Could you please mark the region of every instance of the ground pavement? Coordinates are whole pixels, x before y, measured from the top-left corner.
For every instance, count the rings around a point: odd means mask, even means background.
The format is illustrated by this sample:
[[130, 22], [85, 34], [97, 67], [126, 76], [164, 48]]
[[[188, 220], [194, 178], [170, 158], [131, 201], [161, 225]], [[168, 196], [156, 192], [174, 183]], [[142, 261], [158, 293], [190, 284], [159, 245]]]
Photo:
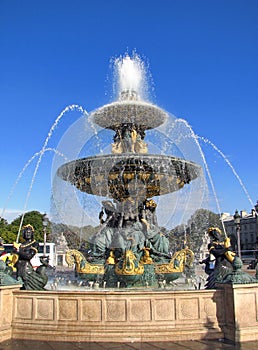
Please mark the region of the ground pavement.
[[252, 342], [245, 342], [237, 345], [221, 340], [217, 340], [213, 341], [209, 340], [191, 341], [159, 342], [146, 342], [140, 343], [136, 342], [124, 343], [111, 342], [107, 343], [99, 342], [55, 342], [23, 340], [10, 340], [0, 343], [0, 350], [72, 350], [258, 350], [258, 341]]

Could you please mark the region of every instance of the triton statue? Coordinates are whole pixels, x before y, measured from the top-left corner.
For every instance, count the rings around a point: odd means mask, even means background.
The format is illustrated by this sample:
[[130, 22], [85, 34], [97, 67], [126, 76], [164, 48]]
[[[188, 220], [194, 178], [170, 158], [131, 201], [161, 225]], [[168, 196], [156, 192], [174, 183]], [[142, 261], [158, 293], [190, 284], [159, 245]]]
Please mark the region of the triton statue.
[[15, 252], [14, 259], [16, 260], [14, 265], [17, 270], [17, 280], [19, 277], [22, 281], [23, 285], [22, 289], [31, 290], [44, 290], [44, 286], [47, 284], [48, 278], [45, 272], [46, 268], [48, 265], [48, 256], [40, 259], [42, 265], [38, 267], [34, 270], [30, 261], [35, 255], [38, 252], [39, 244], [34, 238], [34, 229], [32, 225], [27, 225], [23, 227], [22, 236], [25, 241], [22, 243], [14, 243]]
[[[209, 264], [209, 270], [205, 269], [209, 274], [205, 287], [207, 289], [211, 289], [215, 288], [216, 283], [221, 282], [226, 273], [233, 268], [223, 265], [227, 260], [231, 265], [235, 257], [235, 253], [233, 252], [231, 247], [230, 240], [228, 237], [223, 241], [221, 236], [221, 232], [219, 228], [215, 227], [210, 227], [208, 230], [209, 238], [210, 236], [211, 241], [208, 245], [208, 249], [210, 254], [204, 263]], [[214, 265], [211, 269], [211, 263], [214, 259]]]

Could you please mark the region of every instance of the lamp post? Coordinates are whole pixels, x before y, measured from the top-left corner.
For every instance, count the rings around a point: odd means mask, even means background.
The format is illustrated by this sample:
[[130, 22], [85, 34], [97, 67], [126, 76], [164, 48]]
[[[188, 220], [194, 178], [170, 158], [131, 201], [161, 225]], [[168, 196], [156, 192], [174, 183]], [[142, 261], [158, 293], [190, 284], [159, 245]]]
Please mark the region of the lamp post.
[[236, 227], [237, 240], [238, 254], [238, 255], [241, 260], [241, 249], [240, 232], [240, 219], [241, 217], [239, 213], [238, 214], [238, 210], [236, 210], [234, 216], [233, 215], [234, 219], [234, 223]]
[[46, 230], [48, 223], [48, 218], [46, 212], [43, 216], [42, 225], [43, 223], [43, 230], [44, 238], [43, 253], [44, 258], [46, 255]]

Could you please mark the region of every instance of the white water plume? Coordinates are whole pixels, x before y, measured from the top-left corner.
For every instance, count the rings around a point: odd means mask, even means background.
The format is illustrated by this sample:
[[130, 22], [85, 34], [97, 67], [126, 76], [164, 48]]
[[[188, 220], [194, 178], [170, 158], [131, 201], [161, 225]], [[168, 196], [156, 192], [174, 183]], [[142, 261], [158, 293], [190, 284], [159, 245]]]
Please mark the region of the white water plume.
[[114, 60], [114, 68], [115, 72], [114, 77], [117, 81], [116, 81], [118, 93], [119, 97], [123, 93], [127, 92], [130, 96], [136, 93], [138, 100], [145, 99], [147, 94], [148, 87], [147, 80], [147, 70], [146, 66], [144, 62], [138, 55], [134, 53], [131, 57], [127, 54]]

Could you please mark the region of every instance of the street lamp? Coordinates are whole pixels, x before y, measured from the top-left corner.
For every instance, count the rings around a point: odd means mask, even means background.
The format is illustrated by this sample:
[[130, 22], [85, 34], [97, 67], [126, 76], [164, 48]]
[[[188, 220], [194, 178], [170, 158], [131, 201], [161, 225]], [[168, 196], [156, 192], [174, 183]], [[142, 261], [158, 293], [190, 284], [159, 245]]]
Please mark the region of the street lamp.
[[44, 238], [43, 253], [44, 258], [46, 255], [46, 229], [49, 221], [46, 212], [43, 216], [42, 225], [43, 223], [43, 230]]
[[238, 255], [241, 260], [241, 249], [240, 232], [240, 221], [241, 217], [239, 213], [238, 214], [238, 210], [236, 210], [234, 216], [233, 215], [234, 219], [234, 223], [236, 227], [237, 238], [238, 254]]

